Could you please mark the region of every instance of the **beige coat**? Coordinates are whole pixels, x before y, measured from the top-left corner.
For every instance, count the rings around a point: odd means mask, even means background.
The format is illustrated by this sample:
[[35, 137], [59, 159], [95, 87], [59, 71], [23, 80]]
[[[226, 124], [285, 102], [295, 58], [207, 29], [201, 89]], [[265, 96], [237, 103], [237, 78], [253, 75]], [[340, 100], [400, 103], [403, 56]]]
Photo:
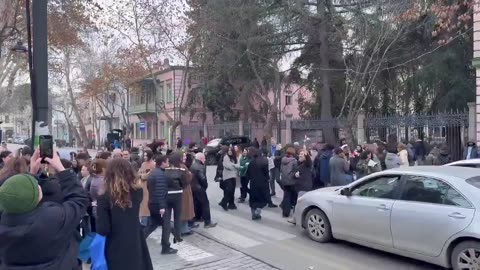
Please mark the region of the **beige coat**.
[[195, 214], [194, 210], [194, 206], [192, 190], [191, 189], [192, 175], [187, 169], [187, 181], [188, 185], [183, 189], [182, 198], [182, 203], [181, 220], [184, 221], [189, 221], [193, 219]]
[[142, 201], [140, 205], [140, 209], [139, 216], [142, 217], [150, 216], [149, 205], [149, 194], [147, 186], [147, 180], [149, 173], [146, 173], [147, 169], [150, 173], [155, 167], [155, 163], [153, 162], [144, 162], [141, 167], [139, 171], [139, 172], [141, 179], [141, 184], [143, 192], [143, 197]]
[[148, 205], [148, 201], [149, 195], [147, 187], [147, 181], [142, 179], [141, 182], [141, 184], [143, 192], [143, 198], [141, 202], [140, 207], [139, 216], [142, 217], [146, 217], [150, 216], [149, 206]]

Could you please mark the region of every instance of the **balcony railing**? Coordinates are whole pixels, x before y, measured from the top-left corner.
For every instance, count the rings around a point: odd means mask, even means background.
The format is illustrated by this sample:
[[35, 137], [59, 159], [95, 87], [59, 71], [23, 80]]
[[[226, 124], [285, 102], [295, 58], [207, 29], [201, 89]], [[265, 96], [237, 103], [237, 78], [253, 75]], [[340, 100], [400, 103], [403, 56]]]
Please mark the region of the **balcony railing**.
[[129, 114], [139, 114], [150, 113], [154, 113], [156, 112], [155, 107], [155, 103], [153, 102], [149, 103], [143, 104], [130, 105], [128, 108], [129, 112]]

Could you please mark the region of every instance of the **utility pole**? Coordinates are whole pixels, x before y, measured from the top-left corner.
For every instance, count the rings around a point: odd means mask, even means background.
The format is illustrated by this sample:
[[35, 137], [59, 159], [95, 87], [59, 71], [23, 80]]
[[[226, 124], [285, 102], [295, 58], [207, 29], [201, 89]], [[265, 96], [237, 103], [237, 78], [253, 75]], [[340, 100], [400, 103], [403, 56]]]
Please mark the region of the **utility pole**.
[[33, 136], [32, 141], [34, 147], [38, 145], [39, 136], [49, 134], [48, 126], [49, 120], [49, 106], [48, 73], [48, 54], [47, 39], [48, 35], [47, 26], [47, 4], [48, 0], [34, 0], [32, 4], [32, 12], [33, 44], [33, 61], [31, 79], [33, 79], [31, 83], [32, 105], [32, 134]]

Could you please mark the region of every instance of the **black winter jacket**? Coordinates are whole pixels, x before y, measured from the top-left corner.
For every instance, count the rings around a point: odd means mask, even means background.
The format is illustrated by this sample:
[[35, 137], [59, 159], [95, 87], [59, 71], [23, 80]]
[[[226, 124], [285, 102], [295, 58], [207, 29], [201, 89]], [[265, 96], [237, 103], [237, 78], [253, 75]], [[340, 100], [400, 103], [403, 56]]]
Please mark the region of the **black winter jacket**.
[[167, 180], [168, 186], [168, 193], [174, 193], [179, 191], [183, 191], [183, 188], [187, 186], [187, 170], [183, 168], [171, 167], [165, 169], [165, 175], [168, 181]]
[[71, 169], [56, 174], [64, 197], [63, 203], [51, 202], [44, 202], [31, 212], [26, 214], [14, 215], [3, 213], [0, 223], [0, 259], [2, 263], [0, 269], [5, 270], [67, 270], [78, 269], [78, 242], [75, 236], [75, 231], [86, 211], [89, 201], [88, 197]]
[[147, 180], [147, 187], [149, 194], [149, 207], [155, 209], [166, 209], [166, 198], [168, 191], [168, 180], [165, 174], [165, 171], [157, 167], [150, 174]]
[[208, 182], [206, 176], [206, 169], [205, 165], [201, 164], [199, 160], [195, 160], [190, 168], [190, 170], [193, 176], [192, 183], [192, 190], [193, 192], [198, 191], [201, 189], [206, 190], [208, 187]]

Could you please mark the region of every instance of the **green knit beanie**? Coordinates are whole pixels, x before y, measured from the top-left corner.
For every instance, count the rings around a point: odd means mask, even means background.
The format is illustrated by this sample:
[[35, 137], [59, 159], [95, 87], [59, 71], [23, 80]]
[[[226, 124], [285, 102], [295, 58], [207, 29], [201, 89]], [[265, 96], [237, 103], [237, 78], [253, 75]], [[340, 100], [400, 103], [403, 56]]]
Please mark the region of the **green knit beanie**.
[[26, 174], [19, 174], [13, 176], [9, 178], [4, 182], [0, 188], [0, 209], [7, 213], [16, 214], [20, 214], [27, 213], [33, 210], [38, 205], [39, 201], [39, 193], [38, 184], [36, 180], [33, 176]]

